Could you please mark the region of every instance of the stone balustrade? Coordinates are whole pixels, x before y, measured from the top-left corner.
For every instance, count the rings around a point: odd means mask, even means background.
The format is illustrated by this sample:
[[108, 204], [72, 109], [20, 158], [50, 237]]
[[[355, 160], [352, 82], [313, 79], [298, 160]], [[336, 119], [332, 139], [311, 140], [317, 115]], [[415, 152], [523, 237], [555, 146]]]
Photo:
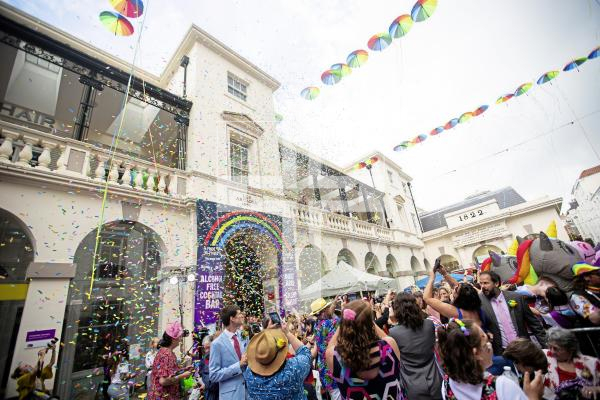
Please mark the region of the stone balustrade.
[[156, 195], [179, 198], [186, 197], [186, 177], [183, 171], [155, 164], [151, 162], [115, 152], [83, 142], [50, 134], [0, 121], [0, 165], [19, 167], [26, 170], [41, 171], [50, 175], [55, 174], [84, 179], [92, 182], [103, 183], [124, 188]]
[[396, 229], [391, 229], [372, 223], [351, 218], [344, 215], [331, 212], [317, 208], [297, 204], [292, 207], [292, 213], [295, 217], [298, 224], [311, 228], [357, 236], [368, 239], [377, 240], [384, 240], [392, 242], [396, 242], [414, 247], [422, 247], [422, 242], [413, 234]]

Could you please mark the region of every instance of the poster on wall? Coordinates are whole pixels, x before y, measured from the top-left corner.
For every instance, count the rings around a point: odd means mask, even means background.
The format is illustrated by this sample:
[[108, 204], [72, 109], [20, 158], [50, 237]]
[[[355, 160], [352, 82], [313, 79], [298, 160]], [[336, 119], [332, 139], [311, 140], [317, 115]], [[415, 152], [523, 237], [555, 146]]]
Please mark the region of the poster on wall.
[[[284, 313], [296, 309], [298, 302], [297, 277], [293, 244], [293, 225], [289, 219], [278, 216], [234, 207], [207, 201], [197, 200], [197, 211], [198, 259], [195, 299], [195, 325], [208, 325], [216, 323], [219, 317], [219, 312], [227, 295], [226, 283], [232, 284], [231, 279], [227, 280], [227, 268], [239, 268], [234, 274], [238, 279], [233, 286], [235, 291], [240, 286], [252, 284], [260, 288], [258, 296], [267, 301], [273, 300], [274, 295], [272, 286], [267, 282], [256, 278], [265, 276], [272, 272], [276, 273], [277, 291], [277, 308]], [[267, 273], [259, 268], [266, 268], [257, 261], [261, 254], [267, 252], [266, 247], [276, 254], [273, 258], [274, 265], [268, 266], [274, 270]], [[231, 249], [231, 241], [238, 241], [240, 237], [246, 238], [241, 249]], [[248, 299], [238, 294], [243, 298], [233, 299], [242, 303]], [[231, 255], [237, 251], [239, 262]], [[255, 253], [258, 258], [250, 260]]]

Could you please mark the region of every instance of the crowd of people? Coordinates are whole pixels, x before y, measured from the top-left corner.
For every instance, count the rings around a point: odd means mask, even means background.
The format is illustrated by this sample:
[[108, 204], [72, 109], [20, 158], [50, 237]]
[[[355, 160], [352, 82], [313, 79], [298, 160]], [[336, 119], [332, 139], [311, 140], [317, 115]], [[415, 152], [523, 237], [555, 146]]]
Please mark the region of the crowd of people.
[[[153, 339], [145, 358], [146, 365], [145, 388], [148, 400], [171, 399], [211, 400], [278, 399], [410, 399], [476, 400], [481, 399], [600, 399], [600, 362], [597, 358], [600, 342], [597, 328], [600, 324], [600, 267], [581, 263], [573, 266], [573, 292], [566, 293], [550, 280], [541, 279], [537, 286], [528, 288], [505, 283], [494, 270], [479, 271], [473, 281], [457, 281], [437, 259], [423, 292], [414, 287], [399, 293], [388, 291], [385, 296], [346, 294], [328, 301], [323, 298], [312, 301], [310, 314], [289, 314], [284, 316], [271, 312], [261, 318], [248, 316], [236, 305], [225, 305], [220, 312], [220, 328], [212, 334], [195, 335], [193, 349], [187, 352], [176, 352], [187, 333], [179, 322], [169, 323], [161, 338]], [[130, 399], [134, 374], [131, 370], [127, 344], [104, 356], [104, 399]], [[20, 365], [13, 375], [25, 399], [31, 390], [46, 391], [37, 385], [50, 375], [55, 356], [44, 366], [46, 351], [55, 349], [50, 346], [41, 352], [37, 366]], [[437, 284], [438, 273], [443, 280]]]

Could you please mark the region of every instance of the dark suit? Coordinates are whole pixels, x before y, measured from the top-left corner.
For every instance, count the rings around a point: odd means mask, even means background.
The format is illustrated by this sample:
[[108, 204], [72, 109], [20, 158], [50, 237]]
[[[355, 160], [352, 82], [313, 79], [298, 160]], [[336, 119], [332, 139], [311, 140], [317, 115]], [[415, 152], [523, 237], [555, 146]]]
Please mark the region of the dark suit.
[[[506, 291], [502, 291], [507, 304], [513, 325], [519, 337], [529, 338], [528, 328], [544, 348], [546, 345], [546, 334], [541, 323], [534, 315], [525, 301], [523, 296], [514, 292]], [[483, 310], [488, 317], [488, 331], [493, 334], [492, 347], [493, 345], [494, 355], [502, 355], [503, 350], [500, 330], [497, 319], [489, 299], [481, 292], [480, 295]], [[515, 300], [517, 304], [513, 307], [508, 306], [509, 300]]]

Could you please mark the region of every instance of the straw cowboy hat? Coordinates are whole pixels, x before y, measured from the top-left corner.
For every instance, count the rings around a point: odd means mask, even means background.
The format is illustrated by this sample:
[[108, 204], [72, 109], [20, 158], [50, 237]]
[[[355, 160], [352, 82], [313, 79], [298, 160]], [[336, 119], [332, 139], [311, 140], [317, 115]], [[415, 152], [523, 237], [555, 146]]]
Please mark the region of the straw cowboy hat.
[[266, 329], [261, 332], [252, 338], [248, 345], [247, 352], [248, 365], [253, 372], [259, 375], [268, 377], [277, 372], [281, 367], [285, 361], [288, 353], [288, 341], [285, 335], [281, 329]]
[[324, 298], [320, 298], [313, 301], [310, 306], [311, 308], [311, 313], [309, 314], [313, 315], [317, 314], [331, 304], [331, 302], [327, 302]]

